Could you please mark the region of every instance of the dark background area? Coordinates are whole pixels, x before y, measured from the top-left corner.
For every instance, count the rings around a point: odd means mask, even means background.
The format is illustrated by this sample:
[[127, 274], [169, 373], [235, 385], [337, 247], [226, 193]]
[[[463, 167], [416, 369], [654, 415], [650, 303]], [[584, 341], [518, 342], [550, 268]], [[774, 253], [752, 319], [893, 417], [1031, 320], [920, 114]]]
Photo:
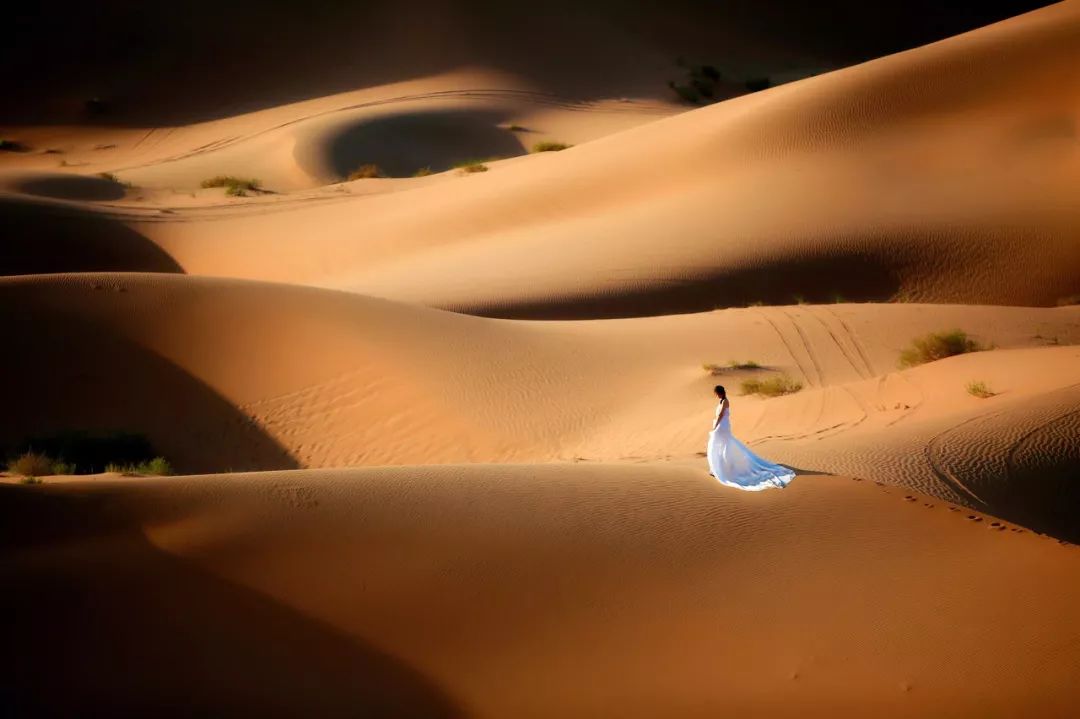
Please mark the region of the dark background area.
[[6, 100], [0, 107], [0, 123], [8, 125], [64, 122], [176, 124], [214, 118], [371, 85], [403, 80], [470, 64], [505, 70], [532, 80], [538, 88], [584, 99], [624, 95], [670, 97], [665, 76], [676, 77], [675, 58], [683, 57], [759, 76], [806, 66], [834, 68], [924, 44], [1049, 4], [1030, 0], [963, 2], [833, 0], [811, 3], [794, 0], [558, 0], [522, 6], [502, 0], [416, 0], [409, 2], [326, 0], [236, 0], [227, 3], [198, 0], [168, 4], [129, 0], [88, 2], [58, 1], [17, 4], [5, 14], [5, 40], [0, 45]]

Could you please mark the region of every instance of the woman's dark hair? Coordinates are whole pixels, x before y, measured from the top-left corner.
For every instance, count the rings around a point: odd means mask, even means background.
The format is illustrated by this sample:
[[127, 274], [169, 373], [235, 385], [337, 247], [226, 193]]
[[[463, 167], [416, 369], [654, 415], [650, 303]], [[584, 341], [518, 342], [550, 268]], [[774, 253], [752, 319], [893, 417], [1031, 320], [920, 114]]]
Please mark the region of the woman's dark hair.
[[717, 385], [713, 388], [715, 393], [720, 399], [726, 398], [726, 391], [723, 385]]

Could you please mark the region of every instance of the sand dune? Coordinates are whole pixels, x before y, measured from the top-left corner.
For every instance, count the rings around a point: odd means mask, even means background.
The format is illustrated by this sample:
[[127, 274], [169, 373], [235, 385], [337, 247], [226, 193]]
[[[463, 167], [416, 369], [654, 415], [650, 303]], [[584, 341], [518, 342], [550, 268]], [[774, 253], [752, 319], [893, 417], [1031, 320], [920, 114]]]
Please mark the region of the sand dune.
[[[755, 301], [789, 303], [795, 297], [1050, 305], [1079, 292], [1075, 229], [1080, 210], [1073, 187], [1079, 177], [1075, 141], [1080, 4], [1070, 1], [943, 42], [630, 129], [562, 152], [508, 160], [477, 176], [441, 175], [434, 181], [365, 181], [323, 192], [334, 201], [297, 203], [284, 195], [282, 212], [268, 212], [271, 201], [261, 198], [257, 215], [243, 201], [215, 213], [181, 208], [166, 217], [118, 210], [128, 226], [156, 243], [189, 273], [249, 277], [333, 287], [475, 313], [516, 317], [602, 317], [691, 311]], [[224, 153], [245, 152], [262, 158], [245, 173], [334, 179], [349, 164], [385, 151], [349, 142], [351, 122], [377, 122], [365, 112], [299, 122], [275, 133], [298, 133], [290, 143], [267, 135], [199, 155], [180, 186], [187, 186], [216, 167], [239, 173]], [[383, 161], [404, 173], [422, 160], [394, 154]], [[433, 170], [446, 158], [436, 146], [429, 150]], [[185, 160], [142, 171], [169, 174]], [[517, 142], [491, 126], [485, 125], [499, 142]], [[432, 130], [418, 130], [421, 148]], [[403, 126], [386, 119], [391, 135]], [[392, 103], [380, 112], [404, 113]]]
[[[1080, 171], [1075, 150], [1080, 4], [1067, 2], [925, 47], [658, 121], [648, 105], [609, 111], [602, 106], [553, 112], [572, 133], [540, 136], [585, 143], [570, 150], [495, 162], [488, 173], [465, 177], [452, 173], [413, 180], [364, 180], [298, 197], [283, 195], [224, 201], [219, 190], [195, 191], [199, 180], [222, 172], [265, 178], [270, 189], [299, 190], [340, 179], [354, 163], [381, 161], [392, 174], [406, 174], [420, 166], [440, 170], [466, 153], [518, 154], [530, 142], [503, 128], [537, 100], [512, 79], [451, 74], [177, 130], [134, 166], [119, 152], [106, 167], [149, 188], [139, 206], [166, 208], [168, 215], [120, 207], [111, 210], [128, 228], [150, 239], [187, 272], [312, 284], [486, 315], [528, 318], [612, 317], [694, 311], [750, 302], [789, 303], [796, 298], [1052, 305], [1080, 292], [1076, 234], [1080, 205], [1073, 190]], [[492, 96], [430, 96], [480, 77], [505, 88]], [[452, 137], [469, 137], [469, 146], [449, 152]], [[593, 126], [576, 118], [612, 118]], [[427, 120], [443, 117], [441, 130]]]
[[[769, 455], [808, 470], [844, 473], [910, 487], [1070, 537], [1077, 529], [1072, 511], [1060, 508], [1076, 498], [1073, 477], [1079, 428], [1074, 411], [1080, 375], [1080, 308], [1047, 309], [866, 305], [753, 308], [667, 318], [555, 323], [512, 322], [470, 317], [325, 290], [180, 276], [100, 274], [0, 280], [1, 303], [11, 309], [15, 336], [43, 334], [34, 351], [4, 357], [4, 392], [27, 410], [0, 419], [0, 436], [7, 444], [67, 429], [142, 431], [184, 471], [203, 471], [392, 464], [569, 460], [610, 461], [683, 458], [705, 468], [699, 457], [711, 410], [710, 387], [719, 381], [737, 391], [742, 379], [784, 372], [806, 384], [806, 390], [785, 398], [738, 397], [734, 429]], [[957, 326], [998, 349], [898, 372], [898, 354], [913, 338]], [[731, 370], [711, 377], [701, 365], [732, 360], [759, 362], [767, 370]], [[970, 397], [965, 388], [970, 381], [983, 381], [1000, 394], [988, 401]]]
[[[10, 630], [3, 668], [10, 703], [30, 713], [69, 713], [88, 704], [112, 713], [186, 713], [197, 708], [286, 714], [490, 717], [714, 715], [730, 711], [764, 717], [827, 716], [1071, 716], [1077, 699], [1078, 648], [1073, 594], [1080, 567], [1078, 550], [925, 497], [840, 478], [800, 477], [788, 490], [757, 495], [725, 491], [698, 471], [668, 466], [551, 466], [412, 468], [299, 472], [82, 484], [36, 489], [3, 487], [3, 584], [23, 588], [0, 598], [6, 616], [52, 616], [49, 624], [21, 622]], [[57, 675], [65, 677], [65, 692], [46, 691]]]
[[[0, 194], [0, 219], [5, 229], [0, 242], [0, 276], [57, 272], [136, 271], [171, 273], [182, 271], [178, 264], [156, 244], [107, 214], [75, 203], [25, 196]], [[73, 194], [87, 192], [111, 191], [107, 182], [71, 183], [69, 178], [57, 179], [52, 176], [20, 175], [14, 180], [24, 187], [35, 187], [42, 194]]]
[[[1006, 0], [970, 9], [931, 3], [560, 2], [536, 8], [482, 0], [209, 4], [199, 0], [166, 10], [124, 1], [109, 10], [63, 2], [17, 10], [0, 56], [11, 80], [0, 118], [0, 316], [8, 347], [0, 355], [0, 459], [65, 431], [139, 433], [183, 475], [156, 479], [112, 472], [31, 480], [0, 472], [0, 607], [7, 649], [0, 660], [0, 714], [362, 716], [427, 717], [1073, 717], [1077, 703], [1080, 510], [1080, 0], [1070, 0], [954, 37], [948, 36], [1041, 4]], [[800, 475], [785, 491], [727, 491], [709, 476], [703, 453], [717, 384], [729, 387], [735, 435]], [[963, 329], [980, 350], [901, 370], [900, 355], [916, 337]], [[715, 106], [680, 105], [666, 83], [702, 63], [716, 64]], [[744, 382], [786, 376], [801, 388], [771, 399], [747, 393]], [[231, 192], [203, 181], [224, 174], [245, 180]], [[558, 152], [532, 152], [540, 141], [573, 146]], [[751, 93], [758, 77], [783, 85]]]

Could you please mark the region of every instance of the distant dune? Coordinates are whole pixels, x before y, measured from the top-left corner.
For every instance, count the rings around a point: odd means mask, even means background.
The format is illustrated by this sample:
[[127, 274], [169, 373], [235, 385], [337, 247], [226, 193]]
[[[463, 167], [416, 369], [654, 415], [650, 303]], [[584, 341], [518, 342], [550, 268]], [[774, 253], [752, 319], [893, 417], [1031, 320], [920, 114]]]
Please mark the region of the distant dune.
[[[1080, 294], [1077, 125], [1080, 78], [1080, 4], [1067, 2], [929, 46], [657, 121], [673, 107], [640, 102], [577, 104], [527, 92], [514, 78], [474, 73], [444, 75], [199, 125], [118, 137], [119, 147], [76, 156], [141, 188], [134, 198], [110, 205], [110, 217], [157, 245], [187, 272], [264, 279], [338, 288], [477, 314], [540, 319], [655, 315], [758, 302], [891, 300], [1051, 306]], [[438, 173], [459, 161], [495, 154], [524, 155], [540, 139], [582, 144], [563, 152], [512, 157], [470, 177], [453, 171], [420, 178], [400, 178], [424, 167]], [[200, 181], [221, 174], [260, 178], [271, 194], [223, 202], [220, 191], [199, 190]], [[400, 179], [369, 179], [333, 185], [368, 160]], [[48, 155], [17, 160], [31, 168]]]

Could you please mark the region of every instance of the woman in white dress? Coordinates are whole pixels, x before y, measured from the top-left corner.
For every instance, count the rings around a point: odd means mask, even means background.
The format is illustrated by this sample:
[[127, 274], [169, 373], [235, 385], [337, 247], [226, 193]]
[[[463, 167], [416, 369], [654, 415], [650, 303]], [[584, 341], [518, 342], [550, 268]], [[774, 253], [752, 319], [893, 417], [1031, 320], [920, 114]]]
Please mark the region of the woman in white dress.
[[783, 488], [794, 478], [795, 473], [786, 467], [768, 462], [756, 455], [732, 435], [730, 424], [730, 404], [723, 386], [718, 385], [713, 389], [719, 399], [714, 424], [708, 440], [707, 457], [711, 473], [721, 484], [747, 491], [758, 491], [770, 488]]

